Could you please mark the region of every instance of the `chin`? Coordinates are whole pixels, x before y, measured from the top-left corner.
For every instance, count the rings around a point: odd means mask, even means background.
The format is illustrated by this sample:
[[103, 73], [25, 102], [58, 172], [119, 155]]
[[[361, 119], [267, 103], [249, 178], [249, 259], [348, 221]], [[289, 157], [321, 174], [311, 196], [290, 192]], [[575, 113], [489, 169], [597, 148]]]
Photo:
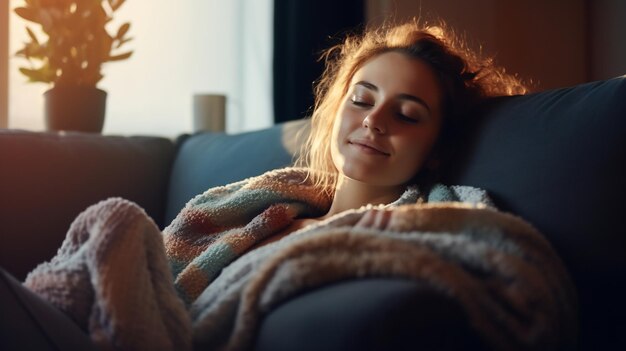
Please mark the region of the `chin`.
[[396, 186], [401, 183], [397, 183], [390, 179], [386, 176], [379, 174], [374, 170], [362, 169], [364, 168], [355, 169], [352, 167], [344, 167], [342, 172], [343, 176], [351, 180], [370, 185], [377, 186]]

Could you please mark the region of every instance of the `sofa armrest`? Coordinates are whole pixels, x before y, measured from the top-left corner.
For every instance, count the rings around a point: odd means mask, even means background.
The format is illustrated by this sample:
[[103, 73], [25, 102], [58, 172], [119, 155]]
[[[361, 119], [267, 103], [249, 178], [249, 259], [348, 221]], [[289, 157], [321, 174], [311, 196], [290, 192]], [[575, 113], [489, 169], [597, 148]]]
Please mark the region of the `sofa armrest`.
[[39, 263], [52, 257], [61, 244], [72, 220], [89, 205], [112, 196], [119, 196], [138, 203], [161, 227], [165, 203], [165, 193], [175, 149], [172, 140], [155, 137], [125, 137], [78, 133], [46, 133], [11, 130], [0, 130], [0, 261], [1, 265], [19, 279], [23, 279], [27, 273]]
[[17, 280], [0, 267], [0, 304], [3, 316], [0, 320], [0, 349], [5, 351], [18, 350], [60, 350], [64, 351], [79, 350], [95, 350], [96, 348], [85, 331], [81, 330], [75, 323], [60, 311], [40, 298], [34, 293], [22, 286]]

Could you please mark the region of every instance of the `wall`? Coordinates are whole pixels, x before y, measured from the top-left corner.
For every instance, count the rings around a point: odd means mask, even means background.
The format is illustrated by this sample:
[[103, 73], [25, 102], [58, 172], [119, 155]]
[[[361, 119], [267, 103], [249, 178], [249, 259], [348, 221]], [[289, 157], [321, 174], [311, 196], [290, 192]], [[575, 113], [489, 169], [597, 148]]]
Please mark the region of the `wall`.
[[620, 0], [589, 0], [590, 6], [590, 20], [591, 28], [590, 37], [591, 43], [590, 48], [590, 58], [593, 63], [591, 70], [591, 79], [596, 80], [605, 79], [626, 74], [626, 1]]
[[2, 3], [0, 6], [0, 128], [6, 128], [8, 125], [8, 59], [9, 55], [8, 51], [9, 23], [8, 19], [9, 7], [8, 1]]
[[368, 0], [368, 16], [375, 24], [385, 17], [391, 17], [398, 21], [419, 17], [427, 20], [439, 17], [465, 35], [471, 47], [478, 49], [482, 48], [484, 54], [495, 58], [496, 62], [530, 83], [534, 91], [567, 86], [598, 79], [603, 79], [626, 73], [626, 47], [620, 37], [626, 32], [626, 28], [623, 20], [626, 16], [626, 2], [618, 0], [549, 0], [528, 0], [524, 1], [506, 0], [475, 0], [471, 1], [457, 0]]

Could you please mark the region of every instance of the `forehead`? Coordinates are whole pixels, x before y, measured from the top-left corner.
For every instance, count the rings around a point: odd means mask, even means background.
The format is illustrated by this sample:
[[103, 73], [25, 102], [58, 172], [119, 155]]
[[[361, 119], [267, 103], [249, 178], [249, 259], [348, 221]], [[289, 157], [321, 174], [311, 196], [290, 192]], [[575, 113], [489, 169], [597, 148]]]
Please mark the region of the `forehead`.
[[432, 68], [426, 63], [420, 59], [411, 57], [403, 53], [397, 52], [387, 52], [376, 56], [369, 60], [361, 67], [356, 71], [351, 81], [351, 86], [361, 81], [366, 81], [375, 85], [384, 94], [409, 94], [419, 97], [428, 103], [431, 107], [438, 106], [441, 100], [442, 91], [440, 82]]

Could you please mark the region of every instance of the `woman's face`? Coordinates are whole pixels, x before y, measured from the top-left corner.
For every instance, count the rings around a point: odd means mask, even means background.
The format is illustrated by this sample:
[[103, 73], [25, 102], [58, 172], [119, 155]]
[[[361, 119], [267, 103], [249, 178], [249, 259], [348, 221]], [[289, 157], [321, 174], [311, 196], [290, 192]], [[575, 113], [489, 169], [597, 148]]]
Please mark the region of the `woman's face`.
[[369, 60], [356, 72], [336, 115], [333, 130], [333, 141], [331, 150], [332, 160], [339, 173], [351, 179], [377, 186], [403, 186], [416, 175], [426, 161], [439, 134], [442, 122], [441, 109], [442, 90], [436, 75], [426, 63], [397, 52], [387, 52]]

